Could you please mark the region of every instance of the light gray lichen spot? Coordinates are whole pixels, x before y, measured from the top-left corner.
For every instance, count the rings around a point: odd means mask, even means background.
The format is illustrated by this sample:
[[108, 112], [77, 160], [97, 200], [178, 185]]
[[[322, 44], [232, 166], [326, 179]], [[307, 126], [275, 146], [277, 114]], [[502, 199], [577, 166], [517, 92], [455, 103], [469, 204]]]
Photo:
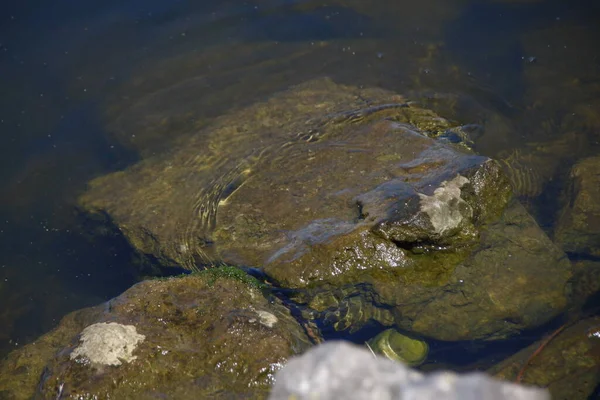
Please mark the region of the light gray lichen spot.
[[421, 211], [428, 215], [436, 233], [442, 234], [459, 226], [465, 217], [472, 217], [472, 211], [470, 207], [461, 197], [461, 187], [470, 181], [467, 178], [459, 174], [453, 179], [449, 181], [444, 181], [434, 192], [432, 196], [428, 196], [424, 194], [419, 194], [420, 200]]
[[130, 362], [136, 359], [132, 354], [139, 343], [143, 342], [145, 336], [137, 333], [135, 326], [131, 325], [124, 325], [112, 322], [110, 323], [98, 323], [88, 326], [82, 331], [80, 339], [81, 343], [78, 347], [74, 349], [70, 355], [71, 361], [79, 357], [83, 357], [96, 364], [116, 366], [121, 365], [123, 361]]
[[259, 318], [259, 322], [263, 325], [268, 327], [271, 328], [278, 322], [278, 318], [273, 314], [266, 311], [259, 310], [255, 312], [258, 314]]

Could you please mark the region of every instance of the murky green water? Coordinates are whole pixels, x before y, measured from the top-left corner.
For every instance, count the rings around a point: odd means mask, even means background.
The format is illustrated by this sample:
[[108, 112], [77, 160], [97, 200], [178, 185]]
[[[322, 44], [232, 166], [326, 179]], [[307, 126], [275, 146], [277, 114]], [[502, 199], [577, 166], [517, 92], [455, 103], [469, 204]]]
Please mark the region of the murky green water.
[[[512, 161], [516, 176], [530, 209], [544, 228], [551, 232], [558, 209], [556, 197], [572, 164], [580, 159], [600, 152], [600, 7], [594, 1], [518, 1], [427, 0], [416, 2], [334, 0], [329, 2], [271, 0], [208, 2], [169, 1], [83, 2], [41, 2], [32, 0], [0, 9], [0, 185], [0, 354], [30, 341], [53, 327], [66, 312], [103, 301], [122, 292], [138, 278], [130, 266], [133, 255], [124, 240], [83, 220], [73, 205], [89, 179], [127, 166], [141, 158], [160, 153], [209, 124], [214, 117], [265, 98], [278, 91], [313, 78], [327, 76], [339, 83], [388, 88], [433, 107], [445, 117], [471, 126], [476, 150], [485, 155]], [[522, 170], [536, 171], [524, 177]]]

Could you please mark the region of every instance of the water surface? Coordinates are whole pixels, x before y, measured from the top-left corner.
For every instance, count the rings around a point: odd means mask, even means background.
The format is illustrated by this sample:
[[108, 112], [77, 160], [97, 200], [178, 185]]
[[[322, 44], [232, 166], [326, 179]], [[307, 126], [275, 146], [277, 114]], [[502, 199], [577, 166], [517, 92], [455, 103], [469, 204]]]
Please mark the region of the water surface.
[[48, 2], [29, 0], [3, 6], [0, 12], [0, 286], [0, 350], [3, 354], [51, 329], [65, 313], [115, 297], [140, 278], [132, 266], [136, 259], [122, 238], [82, 218], [73, 204], [91, 178], [128, 166], [142, 158], [163, 152], [221, 114], [265, 98], [296, 83], [325, 75], [343, 84], [384, 87], [430, 104], [447, 118], [485, 128], [476, 138], [476, 150], [493, 158], [532, 143], [553, 143], [574, 130], [579, 143], [554, 173], [559, 183], [530, 201], [542, 226], [550, 231], [558, 208], [552, 200], [560, 189], [561, 179], [575, 160], [598, 153], [600, 142], [600, 6], [594, 1], [542, 1], [426, 0], [414, 2], [340, 0], [328, 2], [278, 0], [234, 1], [60, 1]]

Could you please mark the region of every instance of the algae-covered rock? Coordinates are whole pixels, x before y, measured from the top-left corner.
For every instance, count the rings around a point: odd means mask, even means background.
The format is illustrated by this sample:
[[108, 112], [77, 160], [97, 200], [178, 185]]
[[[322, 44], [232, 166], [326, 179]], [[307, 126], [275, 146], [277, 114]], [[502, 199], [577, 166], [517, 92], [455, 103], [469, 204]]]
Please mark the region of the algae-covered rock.
[[66, 318], [55, 330], [34, 343], [12, 353], [0, 366], [0, 388], [5, 398], [18, 399], [31, 398], [34, 394], [41, 399], [69, 398], [111, 398], [144, 399], [159, 395], [171, 398], [266, 398], [275, 373], [291, 355], [298, 354], [309, 347], [310, 343], [303, 330], [284, 307], [264, 296], [259, 284], [231, 267], [225, 267], [183, 277], [145, 281], [136, 285], [120, 296], [108, 302], [104, 306], [78, 312]]
[[[409, 106], [400, 95], [377, 89], [362, 89], [337, 85], [326, 78], [303, 84], [274, 96], [269, 100], [219, 118], [212, 124], [169, 153], [146, 159], [126, 170], [95, 179], [90, 184], [90, 190], [79, 200], [86, 210], [107, 213], [137, 249], [156, 258], [164, 265], [178, 265], [192, 269], [196, 263], [211, 264], [215, 257], [227, 258], [213, 252], [217, 235], [223, 237], [219, 245], [233, 235], [243, 237], [253, 249], [264, 245], [264, 232], [282, 231], [292, 229], [279, 222], [276, 227], [266, 226], [280, 214], [278, 200], [285, 200], [294, 194], [282, 186], [270, 191], [268, 184], [292, 183], [303, 190], [310, 184], [310, 192], [297, 195], [297, 199], [313, 200], [315, 208], [293, 209], [303, 220], [330, 211], [354, 220], [359, 215], [358, 200], [352, 200], [351, 193], [335, 196], [334, 187], [345, 188], [350, 183], [360, 186], [353, 190], [354, 196], [361, 193], [360, 188], [373, 189], [407, 169], [413, 178], [432, 175], [429, 170], [439, 165], [435, 158], [442, 157], [458, 169], [486, 161], [483, 157], [462, 158], [442, 146], [435, 148], [435, 141], [425, 134], [437, 135], [449, 128], [450, 123], [428, 110]], [[236, 218], [236, 232], [228, 233], [229, 221], [216, 221], [223, 214], [231, 196], [245, 186], [249, 192], [257, 179], [260, 186], [261, 204], [277, 203], [268, 220], [236, 212], [227, 218]], [[453, 171], [447, 170], [444, 176], [431, 176], [432, 182], [424, 180], [421, 184], [427, 186], [455, 177]], [[427, 148], [427, 159], [403, 166], [403, 162], [411, 161]], [[335, 171], [327, 171], [321, 163], [324, 157], [334, 157], [328, 164], [335, 164]], [[326, 198], [320, 192], [332, 188]], [[222, 225], [217, 233], [213, 233], [218, 223]], [[357, 168], [347, 169], [353, 163]]]
[[600, 157], [590, 157], [579, 162], [572, 168], [570, 176], [571, 181], [564, 195], [565, 206], [561, 211], [555, 229], [554, 237], [556, 242], [567, 252], [575, 253], [580, 255], [600, 257], [600, 205], [597, 201], [600, 197]]
[[380, 302], [370, 285], [350, 285], [339, 287], [322, 287], [314, 291], [302, 291], [292, 297], [296, 303], [306, 306], [302, 311], [305, 318], [309, 320], [321, 320], [325, 328], [332, 328], [336, 331], [344, 331], [351, 334], [358, 331], [371, 323], [376, 322], [384, 326], [390, 326], [394, 324], [394, 317], [390, 307]]
[[[336, 330], [345, 330], [351, 333], [374, 321], [386, 326], [398, 325], [406, 330], [444, 340], [455, 340], [472, 337], [494, 339], [517, 333], [525, 326], [537, 326], [566, 306], [565, 290], [568, 291], [570, 272], [569, 263], [563, 252], [556, 248], [523, 207], [513, 200], [500, 220], [487, 225], [481, 236], [479, 246], [445, 276], [436, 276], [426, 268], [402, 269], [361, 275], [365, 283], [345, 286], [334, 290], [325, 286], [308, 290], [310, 301], [299, 295], [296, 300], [314, 310], [315, 316], [323, 319], [325, 324]], [[457, 256], [440, 251], [439, 258]], [[438, 286], [434, 286], [435, 278], [443, 282]]]
[[[530, 360], [530, 356], [539, 348], [543, 341], [537, 342], [517, 353], [488, 371], [492, 375], [508, 381], [514, 381], [521, 372], [522, 383], [548, 388], [553, 399], [583, 400], [588, 398], [600, 383], [600, 317], [593, 317], [579, 321], [568, 327], [556, 336], [534, 357]], [[524, 370], [523, 369], [528, 360], [529, 362]]]
[[[388, 281], [383, 280], [378, 284], [398, 300], [397, 321], [402, 327], [408, 327], [417, 332], [444, 340], [455, 340], [472, 337], [495, 339], [517, 333], [525, 327], [534, 327], [546, 322], [566, 306], [571, 267], [567, 258], [550, 240], [520, 203], [513, 200], [502, 217], [497, 221], [488, 225], [481, 235], [478, 247], [462, 262], [453, 271], [438, 293], [426, 292], [423, 288], [411, 287], [410, 296], [397, 290], [393, 292]], [[416, 299], [420, 299], [419, 303], [412, 303]]]
[[[511, 201], [511, 187], [498, 163], [442, 139], [455, 125], [433, 112], [386, 90], [350, 88], [323, 78], [297, 86], [266, 101], [223, 117], [168, 154], [149, 158], [124, 171], [95, 179], [80, 202], [88, 211], [107, 213], [136, 249], [165, 265], [176, 265], [191, 269], [218, 261], [259, 268], [280, 286], [308, 290], [309, 296], [332, 288], [369, 287], [352, 309], [371, 299], [379, 304], [363, 307], [379, 321], [390, 325], [390, 314], [401, 329], [445, 340], [503, 337], [548, 320], [563, 309], [570, 265], [520, 205]], [[363, 312], [353, 312], [332, 322], [344, 330], [356, 323], [364, 323]], [[339, 298], [339, 305], [351, 303]]]

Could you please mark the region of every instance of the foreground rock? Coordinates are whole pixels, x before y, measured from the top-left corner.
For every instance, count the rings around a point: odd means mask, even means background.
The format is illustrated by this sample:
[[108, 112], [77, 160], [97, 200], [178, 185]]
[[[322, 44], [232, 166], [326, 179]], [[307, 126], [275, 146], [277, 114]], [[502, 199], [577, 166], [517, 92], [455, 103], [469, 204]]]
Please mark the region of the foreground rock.
[[568, 252], [583, 256], [600, 257], [600, 205], [597, 200], [600, 196], [600, 157], [591, 157], [578, 162], [573, 168], [570, 175], [571, 181], [565, 195], [565, 206], [561, 212], [555, 230], [555, 240]]
[[273, 381], [274, 372], [291, 356], [305, 350], [310, 344], [302, 329], [282, 306], [274, 304], [263, 296], [258, 284], [236, 269], [226, 268], [180, 278], [146, 281], [138, 284], [120, 296], [101, 306], [76, 312], [66, 317], [57, 328], [34, 343], [12, 353], [0, 364], [0, 397], [4, 399], [28, 399], [34, 397], [42, 399], [71, 398], [99, 398], [144, 399], [158, 397], [184, 399], [209, 398], [265, 398]]
[[[341, 86], [325, 79], [299, 85], [266, 101], [224, 117], [168, 154], [146, 159], [128, 170], [96, 179], [80, 202], [90, 212], [105, 214], [122, 230], [136, 249], [160, 263], [192, 269], [219, 261], [260, 268], [274, 281], [287, 288], [307, 289], [309, 298], [329, 289], [359, 290], [368, 308], [378, 304], [392, 313], [385, 325], [396, 325], [408, 331], [445, 340], [503, 337], [547, 321], [565, 306], [565, 288], [571, 269], [563, 253], [554, 246], [520, 204], [511, 200], [511, 188], [497, 163], [450, 142], [461, 132], [447, 120], [388, 91]], [[351, 314], [346, 326], [361, 323]], [[337, 307], [329, 302], [321, 308]]]
[[[538, 342], [519, 352], [490, 370], [490, 373], [502, 379], [514, 381], [522, 370], [522, 379], [524, 383], [548, 388], [554, 399], [565, 399], [580, 400], [588, 399], [600, 383], [600, 317], [594, 317], [579, 321], [558, 334], [533, 358], [529, 359], [534, 352], [539, 349], [543, 341]], [[527, 367], [523, 370], [523, 368], [528, 361]]]
[[403, 365], [379, 358], [375, 358], [367, 350], [342, 342], [330, 342], [313, 349], [300, 357], [294, 358], [276, 375], [276, 381], [269, 400], [287, 400], [292, 398], [300, 400], [359, 399], [388, 399], [393, 400], [412, 399], [435, 400], [448, 399], [511, 400], [550, 400], [546, 390], [497, 381], [481, 373], [461, 375], [449, 372], [436, 373], [427, 375], [411, 370]]

